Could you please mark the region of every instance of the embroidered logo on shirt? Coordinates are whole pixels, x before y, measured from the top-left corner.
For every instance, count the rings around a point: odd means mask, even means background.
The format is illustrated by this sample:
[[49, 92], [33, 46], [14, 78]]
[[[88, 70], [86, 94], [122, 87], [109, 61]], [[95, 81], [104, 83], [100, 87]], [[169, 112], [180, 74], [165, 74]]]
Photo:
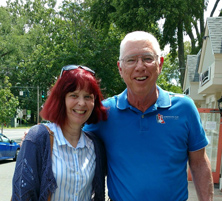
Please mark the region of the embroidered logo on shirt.
[[157, 123], [164, 124], [167, 122], [165, 121], [178, 120], [179, 120], [179, 116], [164, 116], [159, 113], [156, 115], [156, 117]]
[[165, 124], [165, 121], [163, 119], [163, 115], [159, 114], [157, 116], [156, 114], [157, 123], [164, 124]]

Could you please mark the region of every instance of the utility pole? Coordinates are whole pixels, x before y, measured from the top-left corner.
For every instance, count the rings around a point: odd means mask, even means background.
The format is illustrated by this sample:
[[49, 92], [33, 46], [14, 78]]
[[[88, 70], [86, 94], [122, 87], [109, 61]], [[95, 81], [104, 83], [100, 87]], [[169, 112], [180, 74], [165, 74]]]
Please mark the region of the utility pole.
[[[36, 116], [37, 120], [36, 118], [37, 123], [39, 123], [39, 86], [35, 87], [37, 86], [13, 86], [10, 88], [27, 88], [25, 89], [32, 88], [37, 89], [37, 118]], [[24, 94], [24, 91], [20, 91], [19, 94], [21, 96], [25, 95]], [[26, 95], [26, 92], [25, 93]]]
[[37, 123], [39, 123], [39, 86], [37, 86]]

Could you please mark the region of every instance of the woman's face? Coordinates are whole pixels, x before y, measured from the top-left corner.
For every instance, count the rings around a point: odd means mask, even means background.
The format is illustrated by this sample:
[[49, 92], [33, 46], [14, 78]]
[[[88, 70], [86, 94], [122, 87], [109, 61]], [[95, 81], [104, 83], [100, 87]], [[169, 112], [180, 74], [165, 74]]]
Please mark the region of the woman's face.
[[68, 123], [70, 123], [73, 125], [81, 126], [87, 121], [91, 114], [93, 110], [95, 102], [95, 98], [93, 94], [91, 94], [85, 89], [80, 90], [80, 89], [75, 90], [75, 91], [67, 93], [65, 97], [66, 110], [67, 118]]

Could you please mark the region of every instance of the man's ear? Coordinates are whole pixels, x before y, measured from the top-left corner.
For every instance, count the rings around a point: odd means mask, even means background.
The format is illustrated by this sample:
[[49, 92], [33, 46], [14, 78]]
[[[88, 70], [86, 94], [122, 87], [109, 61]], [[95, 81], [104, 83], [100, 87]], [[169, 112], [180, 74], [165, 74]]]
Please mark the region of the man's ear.
[[160, 72], [158, 73], [161, 73], [164, 61], [164, 57], [160, 57], [159, 66], [159, 67]]
[[120, 62], [122, 61], [117, 61], [117, 64], [120, 76], [122, 77], [122, 69], [120, 65]]

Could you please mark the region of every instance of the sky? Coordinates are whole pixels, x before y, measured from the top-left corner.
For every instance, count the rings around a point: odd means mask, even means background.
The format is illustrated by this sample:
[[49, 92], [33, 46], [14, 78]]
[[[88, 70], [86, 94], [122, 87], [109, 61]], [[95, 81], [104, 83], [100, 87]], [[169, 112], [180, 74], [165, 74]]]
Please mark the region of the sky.
[[[217, 0], [209, 0], [207, 11], [205, 13], [205, 18], [208, 17], [210, 17], [210, 14], [216, 1]], [[219, 4], [218, 2], [217, 8], [214, 13], [213, 17], [215, 17], [219, 16], [220, 11], [222, 8], [222, 1], [220, 0]]]

